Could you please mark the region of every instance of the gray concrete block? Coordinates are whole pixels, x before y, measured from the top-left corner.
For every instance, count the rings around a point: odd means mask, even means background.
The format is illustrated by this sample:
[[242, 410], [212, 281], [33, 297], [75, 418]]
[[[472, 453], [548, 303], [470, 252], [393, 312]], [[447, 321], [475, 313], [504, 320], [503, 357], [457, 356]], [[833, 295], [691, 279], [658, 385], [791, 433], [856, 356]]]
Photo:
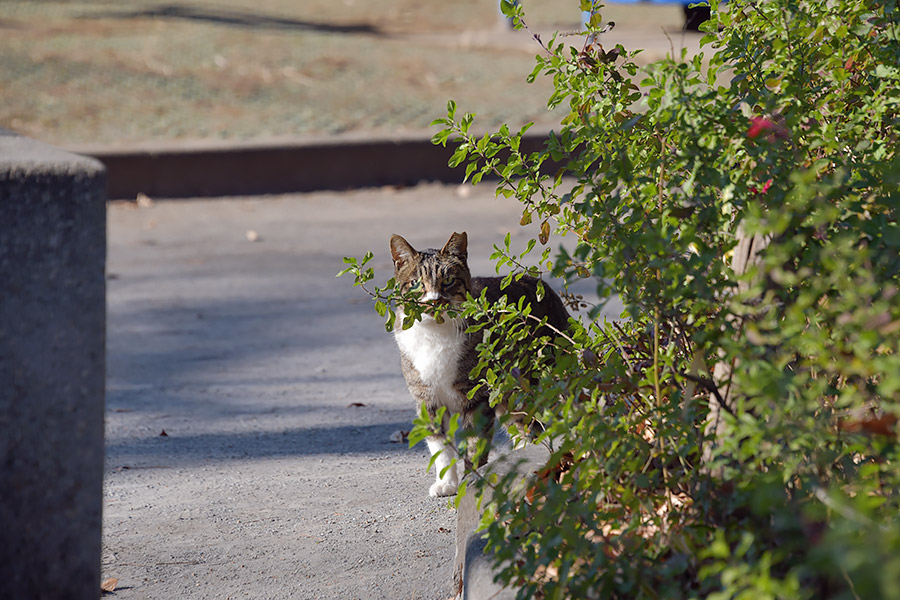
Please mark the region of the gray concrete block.
[[[454, 571], [459, 600], [514, 600], [518, 590], [504, 587], [494, 581], [496, 574], [491, 555], [486, 549], [486, 539], [476, 531], [481, 516], [476, 504], [475, 491], [471, 491], [464, 496], [459, 505], [457, 515], [457, 545]], [[483, 466], [481, 471], [497, 473], [501, 477], [515, 469], [522, 474], [532, 473], [545, 465], [549, 456], [548, 450], [542, 446], [531, 445], [502, 455]], [[490, 502], [489, 494], [484, 500], [485, 505]]]
[[105, 385], [105, 173], [100, 163], [0, 130], [0, 532], [0, 598], [97, 598], [99, 594], [103, 456], [103, 420]]

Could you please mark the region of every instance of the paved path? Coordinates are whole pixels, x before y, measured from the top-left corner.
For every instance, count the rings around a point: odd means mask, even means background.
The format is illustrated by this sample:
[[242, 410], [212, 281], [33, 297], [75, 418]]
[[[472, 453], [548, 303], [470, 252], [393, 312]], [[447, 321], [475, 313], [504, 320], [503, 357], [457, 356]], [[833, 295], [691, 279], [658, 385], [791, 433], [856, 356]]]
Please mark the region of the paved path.
[[[403, 190], [390, 189], [211, 201], [159, 202], [147, 209], [117, 202], [109, 207], [107, 461], [105, 486], [103, 576], [119, 578], [115, 598], [168, 599], [388, 598], [444, 600], [452, 596], [455, 516], [445, 500], [428, 498], [427, 450], [389, 442], [392, 432], [409, 429], [415, 413], [400, 374], [397, 350], [367, 298], [348, 278], [335, 279], [342, 257], [376, 251], [375, 267], [382, 281], [390, 275], [389, 235], [399, 232], [421, 247], [441, 245], [452, 231], [468, 231], [473, 273], [490, 273], [490, 248], [511, 228], [523, 241], [516, 202], [494, 198], [492, 187], [466, 188], [467, 198], [452, 187], [425, 185]], [[256, 243], [247, 240], [249, 229], [260, 235]]]

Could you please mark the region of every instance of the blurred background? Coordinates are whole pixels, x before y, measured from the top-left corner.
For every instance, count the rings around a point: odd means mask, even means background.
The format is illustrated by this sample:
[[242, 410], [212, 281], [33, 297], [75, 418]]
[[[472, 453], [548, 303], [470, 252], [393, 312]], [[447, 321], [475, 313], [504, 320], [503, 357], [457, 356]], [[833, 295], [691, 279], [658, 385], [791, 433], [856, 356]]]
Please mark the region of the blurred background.
[[[545, 105], [553, 83], [545, 79], [530, 85], [525, 82], [540, 48], [527, 32], [511, 31], [491, 0], [377, 0], [126, 0], [0, 0], [0, 126], [59, 146], [118, 145], [204, 140], [265, 140], [360, 131], [393, 133], [426, 130], [433, 119], [444, 116], [447, 99], [454, 99], [464, 111], [476, 112], [479, 128], [493, 128], [504, 122], [517, 127], [529, 121], [550, 128], [561, 116], [548, 113]], [[654, 40], [660, 51], [644, 53], [642, 60], [654, 60], [697, 34], [683, 31], [685, 16], [682, 3], [637, 3], [610, 3], [602, 9], [604, 20], [618, 24], [605, 46], [625, 39], [628, 48], [647, 47], [646, 40]], [[523, 0], [528, 27], [547, 41], [554, 31], [571, 32], [568, 43], [582, 44], [579, 0]]]

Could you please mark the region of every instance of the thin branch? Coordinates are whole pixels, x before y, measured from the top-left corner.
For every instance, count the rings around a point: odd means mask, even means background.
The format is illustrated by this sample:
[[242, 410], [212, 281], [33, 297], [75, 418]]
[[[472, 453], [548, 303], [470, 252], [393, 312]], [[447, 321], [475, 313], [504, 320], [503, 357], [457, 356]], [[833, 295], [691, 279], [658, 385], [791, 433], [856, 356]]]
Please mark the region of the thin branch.
[[736, 418], [736, 414], [730, 406], [726, 403], [725, 399], [721, 394], [718, 388], [713, 380], [707, 377], [693, 375], [689, 373], [678, 371], [678, 375], [698, 384], [706, 390], [712, 393], [720, 407], [721, 407], [732, 416]]

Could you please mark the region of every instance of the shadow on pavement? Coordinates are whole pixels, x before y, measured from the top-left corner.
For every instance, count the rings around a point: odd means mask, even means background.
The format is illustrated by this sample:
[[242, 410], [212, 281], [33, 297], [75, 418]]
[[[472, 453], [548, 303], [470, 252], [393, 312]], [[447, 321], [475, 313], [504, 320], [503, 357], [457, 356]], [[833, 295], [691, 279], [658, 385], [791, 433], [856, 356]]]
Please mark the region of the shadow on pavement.
[[197, 21], [216, 25], [254, 29], [321, 32], [326, 33], [368, 35], [383, 35], [376, 27], [368, 24], [340, 24], [322, 23], [277, 16], [225, 9], [207, 10], [192, 6], [173, 4], [168, 4], [143, 9], [122, 11], [93, 13], [81, 17], [83, 18], [139, 19], [146, 18]]
[[[342, 298], [327, 297], [309, 298], [246, 298], [178, 297], [173, 297], [111, 306], [109, 318], [108, 363], [110, 384], [149, 384], [156, 388], [190, 386], [227, 382], [233, 385], [247, 385], [256, 382], [271, 385], [278, 380], [284, 385], [324, 382], [353, 384], [385, 377], [345, 358], [347, 354], [364, 347], [369, 337], [381, 337], [381, 342], [391, 342], [376, 319], [369, 319], [366, 311]], [[354, 317], [368, 320], [369, 332], [347, 327]], [[335, 362], [337, 353], [345, 357], [341, 364]], [[399, 379], [399, 370], [394, 369], [391, 376]], [[390, 367], [396, 366], [391, 356]]]
[[405, 451], [409, 449], [407, 443], [393, 443], [388, 440], [393, 432], [410, 429], [409, 421], [356, 426], [347, 425], [328, 427], [290, 429], [283, 431], [202, 434], [190, 435], [169, 434], [107, 441], [108, 469], [127, 468], [153, 460], [155, 466], [185, 466], [229, 460], [245, 460], [320, 455], [366, 454]]

